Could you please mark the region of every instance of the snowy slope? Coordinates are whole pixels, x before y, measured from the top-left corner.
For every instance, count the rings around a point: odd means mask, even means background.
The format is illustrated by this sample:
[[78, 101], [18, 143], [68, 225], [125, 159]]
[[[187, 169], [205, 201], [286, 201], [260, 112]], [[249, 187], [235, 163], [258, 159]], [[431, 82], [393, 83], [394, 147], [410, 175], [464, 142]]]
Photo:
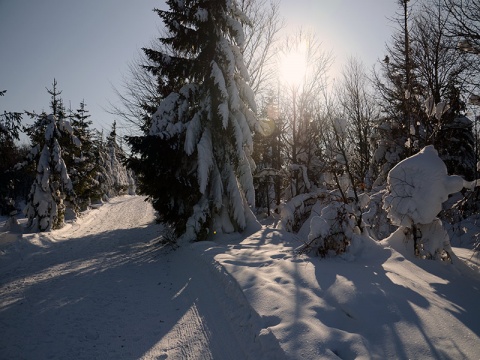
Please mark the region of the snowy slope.
[[[353, 260], [311, 258], [295, 255], [293, 251], [301, 242], [293, 235], [266, 227], [248, 237], [219, 235], [215, 241], [192, 244], [173, 251], [157, 245], [161, 227], [154, 224], [154, 211], [141, 197], [127, 196], [114, 199], [97, 210], [92, 210], [76, 223], [51, 233], [15, 235], [11, 232], [0, 234], [0, 359], [329, 359], [387, 359], [476, 359], [480, 358], [480, 279], [478, 274], [461, 267], [408, 257], [405, 245], [392, 241], [369, 245]], [[457, 256], [475, 261], [463, 248]]]
[[[480, 278], [477, 274], [467, 270], [462, 272], [452, 265], [409, 258], [390, 247], [371, 244], [354, 260], [308, 258], [301, 256], [293, 256], [292, 250], [301, 244], [293, 235], [270, 229], [265, 229], [237, 243], [210, 249], [215, 256], [238, 281], [255, 310], [263, 317], [289, 357], [295, 359], [394, 359], [480, 359]], [[407, 253], [404, 244], [396, 244], [403, 250]]]

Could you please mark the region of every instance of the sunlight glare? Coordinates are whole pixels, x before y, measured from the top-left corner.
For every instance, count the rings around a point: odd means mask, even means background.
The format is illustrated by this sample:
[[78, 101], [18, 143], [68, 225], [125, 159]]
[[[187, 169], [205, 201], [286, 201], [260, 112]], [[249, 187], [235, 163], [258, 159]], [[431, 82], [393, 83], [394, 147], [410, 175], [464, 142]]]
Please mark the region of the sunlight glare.
[[306, 49], [303, 43], [292, 49], [281, 58], [280, 62], [279, 71], [280, 81], [290, 86], [300, 86], [305, 79], [306, 74], [307, 70]]

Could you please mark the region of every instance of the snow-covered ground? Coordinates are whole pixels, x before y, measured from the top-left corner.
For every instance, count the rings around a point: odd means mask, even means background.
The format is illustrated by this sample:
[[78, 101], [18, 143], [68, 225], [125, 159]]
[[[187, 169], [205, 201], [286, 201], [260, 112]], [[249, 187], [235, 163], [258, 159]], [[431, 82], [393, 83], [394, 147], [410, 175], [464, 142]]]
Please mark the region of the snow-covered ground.
[[[322, 259], [296, 255], [293, 250], [302, 244], [294, 235], [267, 227], [247, 237], [219, 235], [214, 241], [186, 245], [174, 251], [158, 244], [161, 227], [154, 224], [154, 212], [141, 196], [127, 196], [114, 199], [97, 210], [91, 210], [76, 222], [54, 232], [28, 234], [0, 233], [0, 359], [340, 359], [387, 359], [480, 359], [480, 275], [467, 267], [411, 258], [404, 244], [393, 241], [369, 244], [353, 259]], [[454, 248], [458, 257], [480, 266], [479, 256], [466, 249]]]

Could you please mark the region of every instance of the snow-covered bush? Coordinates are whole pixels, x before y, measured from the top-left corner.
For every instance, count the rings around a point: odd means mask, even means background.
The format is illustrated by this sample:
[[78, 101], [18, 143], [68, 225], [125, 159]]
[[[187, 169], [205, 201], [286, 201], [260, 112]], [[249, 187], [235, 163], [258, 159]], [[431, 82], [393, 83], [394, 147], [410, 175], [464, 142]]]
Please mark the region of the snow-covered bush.
[[358, 217], [353, 205], [339, 201], [333, 201], [322, 209], [320, 216], [315, 216], [310, 219], [310, 231], [308, 237], [308, 241], [299, 251], [304, 252], [317, 254], [323, 257], [330, 255], [337, 255], [344, 254], [348, 249], [355, 237], [361, 235], [361, 230], [358, 224]]
[[457, 192], [464, 188], [473, 189], [475, 182], [468, 182], [459, 176], [449, 176], [445, 164], [439, 157], [434, 147], [431, 145], [424, 148], [418, 153], [400, 162], [389, 172], [387, 180], [387, 191], [383, 199], [384, 203], [383, 208], [388, 212], [388, 217], [394, 225], [405, 228], [414, 240], [414, 250], [416, 255], [428, 258], [444, 258], [444, 253], [449, 251], [449, 242], [447, 232], [443, 230], [442, 223], [437, 217], [442, 209], [442, 203], [446, 201], [449, 195]]
[[389, 236], [396, 228], [388, 221], [387, 213], [383, 207], [383, 197], [386, 191], [385, 185], [373, 190], [369, 195], [370, 200], [366, 206], [362, 214], [362, 219], [371, 237], [376, 240], [380, 240]]
[[327, 195], [327, 191], [319, 189], [315, 192], [297, 195], [289, 201], [282, 207], [281, 214], [281, 220], [280, 227], [289, 232], [298, 232], [304, 223], [310, 216], [312, 208], [318, 201], [324, 199]]

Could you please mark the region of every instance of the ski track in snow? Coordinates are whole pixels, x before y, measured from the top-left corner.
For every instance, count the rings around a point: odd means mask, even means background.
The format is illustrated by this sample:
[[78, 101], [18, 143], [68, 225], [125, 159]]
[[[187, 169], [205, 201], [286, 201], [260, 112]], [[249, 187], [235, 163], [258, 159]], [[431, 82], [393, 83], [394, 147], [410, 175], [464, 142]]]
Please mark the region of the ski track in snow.
[[154, 221], [154, 209], [141, 197], [126, 196], [113, 199], [96, 210], [92, 210], [77, 222], [51, 233], [25, 234], [0, 256], [0, 359], [257, 359], [260, 353], [263, 359], [280, 359], [285, 356], [277, 340], [249, 304], [235, 280], [212, 258], [202, 256], [208, 243], [183, 247], [175, 251], [168, 251], [157, 244], [161, 226], [150, 226]]

